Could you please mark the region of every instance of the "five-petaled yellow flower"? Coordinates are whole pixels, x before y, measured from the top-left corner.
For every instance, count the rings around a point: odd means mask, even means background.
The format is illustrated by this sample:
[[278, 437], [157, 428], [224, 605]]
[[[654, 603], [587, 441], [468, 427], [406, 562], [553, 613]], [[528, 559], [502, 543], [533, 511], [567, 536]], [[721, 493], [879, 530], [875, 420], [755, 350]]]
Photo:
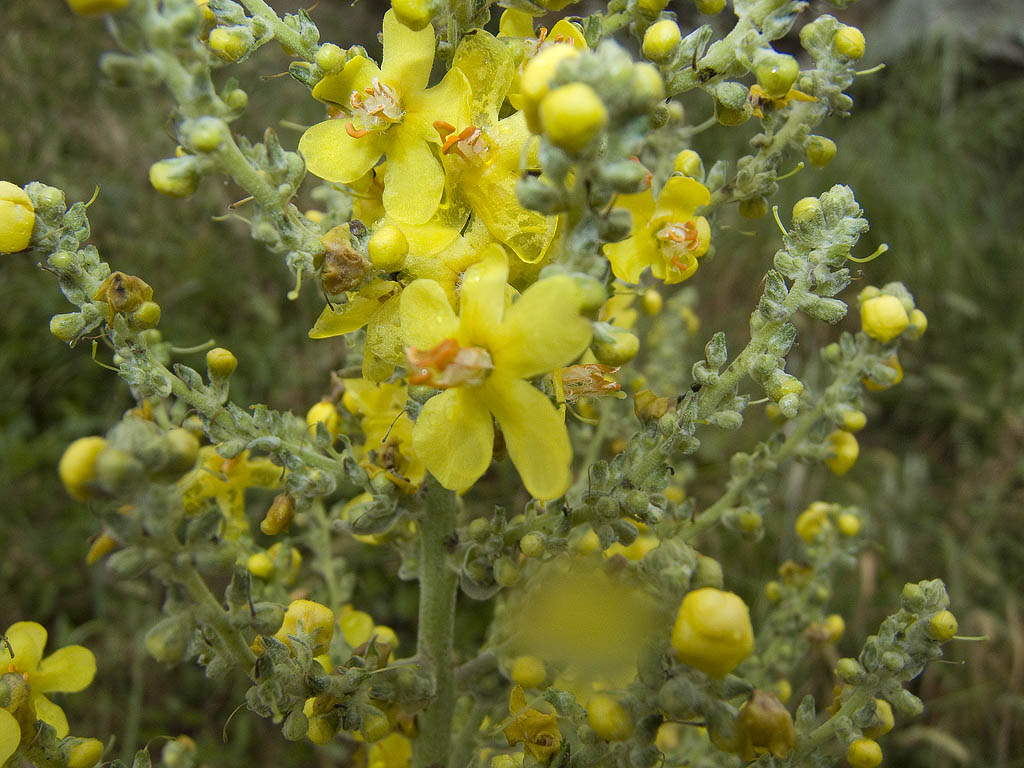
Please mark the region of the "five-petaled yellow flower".
[[508, 452], [528, 491], [539, 499], [553, 499], [564, 493], [570, 483], [572, 451], [565, 423], [550, 400], [526, 380], [568, 365], [586, 349], [591, 337], [590, 323], [579, 315], [581, 298], [575, 282], [567, 276], [546, 277], [528, 288], [517, 301], [506, 308], [508, 264], [503, 248], [491, 245], [480, 262], [467, 269], [461, 287], [459, 316], [451, 308], [445, 290], [433, 280], [416, 280], [403, 291], [401, 302], [401, 321], [409, 358], [409, 381], [446, 390], [427, 401], [416, 420], [412, 436], [415, 453], [445, 488], [465, 491], [486, 471], [491, 461], [494, 438], [492, 414], [501, 428]]
[[95, 657], [91, 651], [79, 645], [67, 646], [42, 659], [47, 637], [47, 630], [37, 622], [23, 621], [11, 625], [5, 633], [6, 643], [0, 641], [0, 674], [16, 674], [21, 676], [27, 687], [27, 699], [12, 713], [6, 709], [0, 709], [0, 765], [18, 748], [22, 729], [18, 722], [31, 723], [38, 719], [53, 727], [61, 740], [68, 735], [69, 727], [64, 711], [44, 694], [52, 692], [78, 692], [87, 687], [92, 681], [96, 671]]
[[636, 284], [645, 268], [650, 267], [654, 276], [669, 285], [685, 281], [697, 270], [699, 258], [707, 252], [710, 242], [710, 225], [704, 216], [695, 216], [696, 210], [710, 202], [710, 193], [704, 185], [692, 178], [674, 175], [666, 183], [656, 199], [651, 190], [620, 196], [615, 204], [626, 209], [633, 215], [632, 235], [621, 242], [605, 245], [603, 250], [610, 262], [615, 276], [628, 283]]
[[435, 39], [432, 26], [414, 32], [396, 19], [393, 11], [386, 12], [383, 25], [383, 60], [381, 69], [369, 59], [356, 55], [339, 73], [326, 76], [314, 87], [313, 96], [337, 109], [333, 118], [310, 127], [303, 135], [298, 146], [310, 172], [326, 180], [348, 184], [356, 182], [375, 166], [383, 154], [387, 156], [383, 194], [383, 207], [392, 218], [408, 224], [422, 224], [432, 217], [440, 202], [445, 183], [445, 174], [432, 146], [442, 143], [433, 123], [439, 120], [459, 126], [469, 121], [470, 86], [461, 70], [453, 67], [435, 87], [427, 88], [434, 57]]

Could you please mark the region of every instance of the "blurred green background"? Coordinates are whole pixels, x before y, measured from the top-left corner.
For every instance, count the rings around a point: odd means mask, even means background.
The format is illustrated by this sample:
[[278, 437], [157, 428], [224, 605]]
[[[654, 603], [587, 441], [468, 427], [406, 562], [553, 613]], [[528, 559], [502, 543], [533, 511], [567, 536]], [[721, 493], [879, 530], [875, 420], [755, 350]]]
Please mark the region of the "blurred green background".
[[[784, 216], [794, 200], [840, 182], [850, 184], [873, 226], [863, 253], [886, 241], [892, 251], [864, 268], [865, 284], [904, 280], [931, 321], [927, 336], [900, 354], [907, 377], [899, 387], [874, 397], [860, 462], [834, 492], [870, 512], [879, 544], [861, 558], [859, 573], [836, 596], [849, 628], [839, 652], [851, 653], [894, 605], [904, 581], [945, 578], [964, 634], [989, 635], [989, 642], [950, 645], [949, 664], [933, 664], [915, 685], [927, 711], [886, 738], [886, 766], [1024, 766], [1024, 459], [1024, 301], [1024, 162], [1024, 5], [1017, 0], [864, 0], [837, 15], [864, 28], [869, 43], [864, 68], [885, 61], [886, 70], [855, 82], [853, 118], [829, 120], [819, 132], [836, 139], [840, 153], [825, 171], [805, 170], [784, 183], [777, 202]], [[187, 202], [160, 197], [146, 181], [149, 164], [174, 152], [165, 119], [172, 103], [161, 91], [117, 89], [103, 82], [96, 61], [114, 46], [101, 20], [75, 18], [60, 0], [5, 0], [0, 15], [0, 177], [21, 184], [36, 179], [66, 189], [70, 202], [100, 195], [90, 210], [94, 244], [115, 268], [141, 275], [153, 286], [164, 312], [163, 333], [184, 347], [214, 338], [239, 356], [233, 399], [302, 411], [327, 388], [329, 372], [341, 361], [341, 345], [307, 342], [306, 332], [322, 301], [309, 286], [297, 303], [284, 298], [291, 279], [280, 261], [250, 240], [243, 224], [213, 221], [240, 192], [211, 178]], [[89, 693], [63, 700], [75, 733], [117, 739], [112, 755], [126, 754], [158, 736], [188, 733], [199, 741], [204, 764], [333, 764], [331, 754], [283, 742], [276, 727], [242, 711], [231, 721], [225, 745], [220, 731], [243, 696], [237, 686], [206, 681], [196, 668], [164, 669], [141, 652], [141, 637], [159, 606], [160, 591], [150, 585], [115, 581], [100, 565], [87, 569], [82, 560], [97, 525], [87, 506], [70, 502], [56, 480], [55, 465], [64, 446], [77, 436], [104, 432], [131, 403], [126, 388], [93, 361], [85, 344], [71, 351], [47, 332], [48, 318], [67, 307], [53, 279], [28, 256], [14, 255], [0, 262], [0, 484], [6, 497], [0, 521], [0, 628], [25, 617], [50, 628], [52, 649], [76, 641], [96, 651], [100, 671]], [[736, 348], [777, 240], [772, 220], [730, 221], [735, 226], [716, 239], [717, 255], [696, 278], [704, 337], [726, 327]], [[253, 137], [281, 120], [308, 125], [321, 113], [304, 88], [282, 76], [288, 60], [269, 46], [235, 73], [251, 96], [249, 110], [235, 128]], [[371, 44], [383, 5], [322, 0], [313, 13], [326, 41]], [[744, 556], [743, 584], [762, 584], [791, 547], [783, 538], [723, 549]], [[709, 132], [696, 143], [706, 162], [743, 155], [754, 125]], [[779, 484], [789, 514], [821, 488], [821, 477], [798, 467]], [[800, 373], [801, 356], [834, 337], [835, 329], [809, 327], [790, 369]], [[685, 23], [697, 19], [688, 2], [671, 4]], [[812, 658], [808, 667], [827, 678], [827, 659]], [[280, 127], [283, 143], [294, 147], [299, 134]], [[779, 45], [795, 51], [795, 37]], [[815, 1], [812, 12], [832, 9]]]

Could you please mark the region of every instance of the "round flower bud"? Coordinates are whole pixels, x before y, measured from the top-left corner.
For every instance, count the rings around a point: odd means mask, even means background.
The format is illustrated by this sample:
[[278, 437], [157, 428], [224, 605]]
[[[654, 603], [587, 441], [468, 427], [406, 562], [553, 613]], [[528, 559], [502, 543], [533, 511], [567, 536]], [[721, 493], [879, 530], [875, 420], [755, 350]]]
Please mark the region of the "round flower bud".
[[374, 708], [364, 714], [359, 731], [364, 741], [370, 743], [379, 741], [387, 736], [391, 733], [393, 729], [392, 725], [386, 715], [378, 709]]
[[548, 94], [551, 80], [555, 75], [560, 64], [567, 59], [575, 59], [580, 55], [577, 47], [567, 44], [553, 44], [545, 47], [526, 64], [520, 79], [520, 90], [523, 101], [522, 110], [528, 126], [533, 133], [540, 133], [542, 129], [539, 110], [542, 99]]
[[831, 454], [825, 461], [826, 466], [837, 476], [842, 476], [855, 464], [859, 454], [859, 445], [856, 439], [851, 433], [841, 430], [835, 430], [826, 437], [826, 444], [831, 448]]
[[193, 123], [188, 133], [187, 141], [192, 149], [201, 152], [212, 152], [219, 148], [224, 139], [225, 127], [224, 122], [217, 118], [206, 116], [198, 119]]
[[833, 50], [840, 56], [853, 60], [859, 60], [865, 53], [865, 37], [859, 28], [848, 25], [843, 25], [836, 31], [833, 41]]
[[653, 65], [646, 62], [639, 62], [634, 65], [632, 81], [630, 86], [634, 95], [648, 101], [661, 101], [665, 98], [664, 81], [658, 69]]
[[240, 112], [246, 108], [248, 101], [248, 95], [243, 89], [235, 88], [224, 94], [223, 99], [226, 105], [234, 112]]
[[328, 73], [337, 71], [342, 69], [346, 62], [346, 54], [340, 47], [332, 43], [323, 43], [317, 50], [315, 57], [315, 62], [323, 71]]
[[80, 312], [59, 314], [52, 317], [49, 324], [50, 332], [59, 339], [65, 342], [69, 343], [75, 339], [85, 327], [85, 320]]
[[251, 34], [245, 26], [217, 26], [210, 32], [207, 43], [210, 49], [219, 57], [227, 61], [237, 61], [247, 53], [253, 41]]
[[849, 764], [854, 768], [874, 768], [882, 762], [882, 752], [879, 744], [871, 739], [864, 738], [860, 738], [853, 741], [848, 748], [846, 757]]
[[105, 14], [117, 12], [126, 8], [130, 4], [131, 0], [67, 0], [67, 4], [71, 11], [78, 15], [84, 16]]
[[[892, 387], [901, 382], [903, 377], [903, 369], [896, 354], [892, 354], [883, 362], [881, 366], [872, 371], [871, 376], [862, 379], [864, 386], [871, 391], [883, 391]], [[881, 379], [875, 378], [885, 371], [890, 368], [892, 372]]]
[[543, 535], [538, 532], [531, 532], [526, 534], [520, 539], [519, 546], [524, 555], [532, 558], [539, 557], [544, 554], [545, 548], [545, 543]]
[[496, 583], [504, 587], [508, 587], [512, 586], [518, 582], [520, 575], [519, 569], [515, 562], [509, 557], [500, 557], [495, 562], [493, 568], [493, 575]]
[[805, 225], [815, 222], [821, 214], [821, 206], [817, 197], [806, 197], [797, 201], [792, 210], [792, 217], [793, 223], [797, 226]]
[[297, 636], [300, 622], [304, 632], [312, 637], [313, 644], [311, 648], [312, 654], [316, 656], [326, 652], [333, 636], [335, 619], [332, 611], [324, 605], [308, 600], [295, 600], [288, 607], [281, 627], [273, 637], [292, 648], [291, 636]]
[[368, 254], [373, 268], [386, 272], [391, 272], [401, 269], [405, 262], [409, 249], [409, 244], [403, 233], [396, 227], [392, 225], [385, 225], [377, 230], [371, 237], [368, 243]]
[[668, 0], [638, 0], [637, 5], [639, 8], [651, 16], [655, 16], [667, 7], [668, 3]]
[[147, 300], [141, 303], [138, 307], [132, 314], [132, 319], [135, 324], [141, 328], [151, 328], [156, 326], [159, 322], [161, 315], [161, 307], [155, 302]]
[[866, 416], [862, 411], [855, 409], [843, 411], [841, 419], [841, 428], [849, 432], [857, 432], [865, 427], [867, 420]]
[[668, 59], [681, 40], [681, 32], [676, 22], [670, 19], [666, 19], [649, 26], [644, 35], [642, 49], [644, 56], [651, 60], [660, 62]]
[[874, 699], [875, 707], [875, 716], [877, 723], [863, 731], [865, 737], [873, 739], [885, 734], [891, 731], [895, 724], [894, 716], [891, 706], [885, 699]]
[[764, 591], [765, 598], [770, 601], [768, 602], [777, 603], [781, 600], [782, 594], [782, 585], [777, 581], [773, 580], [765, 584]]
[[792, 717], [778, 697], [767, 691], [755, 689], [737, 715], [736, 724], [751, 752], [755, 753], [766, 750], [776, 757], [785, 758], [795, 745], [796, 735]]
[[610, 341], [602, 341], [595, 338], [591, 346], [592, 351], [599, 362], [605, 365], [613, 366], [620, 366], [626, 364], [635, 357], [639, 350], [639, 340], [637, 336], [626, 330], [612, 327], [610, 331], [612, 337]]
[[907, 331], [908, 336], [913, 340], [919, 339], [925, 332], [928, 326], [928, 319], [924, 312], [915, 308], [909, 313], [909, 325]]
[[607, 109], [593, 88], [583, 83], [571, 83], [549, 92], [542, 100], [540, 106], [540, 117], [544, 133], [553, 144], [570, 153], [579, 153], [588, 146], [602, 132], [608, 121], [609, 117]]
[[795, 82], [800, 72], [799, 64], [794, 57], [772, 51], [757, 58], [754, 70], [758, 83], [771, 99], [781, 99], [785, 97]]
[[837, 526], [841, 534], [846, 537], [852, 537], [857, 535], [861, 528], [861, 520], [857, 515], [848, 512], [840, 514], [837, 520]]
[[826, 137], [816, 135], [812, 135], [808, 137], [804, 146], [805, 154], [812, 166], [819, 168], [823, 168], [827, 166], [834, 157], [837, 151], [837, 146], [832, 140]]
[[661, 294], [655, 288], [651, 288], [642, 293], [642, 306], [645, 313], [650, 316], [656, 316], [661, 312], [664, 304], [664, 300]]
[[883, 343], [887, 343], [900, 335], [908, 326], [910, 322], [907, 312], [902, 303], [897, 297], [889, 295], [881, 295], [862, 302], [860, 308], [862, 326], [865, 333], [869, 336]]
[[237, 367], [238, 360], [228, 349], [218, 347], [210, 350], [206, 354], [206, 360], [209, 374], [211, 379], [216, 378], [225, 379], [232, 374]]
[[104, 749], [103, 743], [95, 738], [72, 738], [67, 740], [71, 745], [70, 750], [67, 754], [67, 768], [93, 768], [101, 759]]
[[722, 11], [726, 4], [726, 0], [695, 0], [695, 4], [698, 12], [708, 15], [713, 15]]
[[264, 580], [269, 579], [274, 570], [274, 563], [267, 553], [263, 552], [253, 553], [247, 560], [246, 565], [248, 571], [256, 577]]
[[684, 175], [698, 180], [704, 178], [704, 170], [701, 158], [698, 153], [690, 149], [686, 149], [678, 153], [675, 158], [673, 164], [673, 170]]
[[27, 193], [21, 188], [7, 181], [0, 181], [0, 253], [14, 253], [24, 250], [29, 246], [35, 220], [34, 206]]
[[606, 741], [621, 741], [631, 737], [633, 730], [633, 724], [632, 719], [627, 711], [615, 697], [607, 694], [598, 693], [590, 697], [586, 705], [588, 723], [598, 737]]
[[838, 614], [831, 614], [825, 618], [824, 624], [824, 628], [827, 633], [829, 643], [836, 643], [840, 639], [845, 632], [846, 625], [843, 617]]
[[795, 524], [796, 533], [807, 543], [812, 543], [820, 535], [831, 527], [828, 515], [830, 505], [824, 502], [816, 501], [806, 508], [798, 517]]
[[845, 657], [838, 660], [836, 667], [836, 675], [839, 680], [850, 685], [859, 685], [863, 683], [866, 678], [866, 672], [863, 667], [855, 658]]
[[951, 640], [956, 634], [958, 630], [958, 623], [954, 614], [947, 610], [943, 610], [933, 615], [928, 624], [928, 629], [929, 633], [932, 637], [940, 642], [945, 642]]
[[169, 196], [182, 198], [190, 196], [197, 188], [199, 181], [199, 176], [196, 166], [195, 159], [189, 156], [184, 156], [159, 161], [151, 165], [149, 171], [149, 181], [158, 192]]
[[775, 682], [772, 686], [772, 688], [775, 694], [782, 703], [788, 702], [792, 695], [792, 686], [790, 682], [784, 678]]
[[767, 200], [762, 197], [749, 199], [740, 201], [738, 207], [738, 211], [741, 216], [751, 219], [763, 218], [768, 212], [769, 208]]
[[708, 587], [689, 592], [682, 601], [673, 629], [671, 642], [678, 658], [685, 663], [713, 677], [722, 677], [730, 672], [752, 652], [754, 639], [748, 608], [742, 599], [734, 593]]
[[323, 400], [311, 407], [306, 415], [306, 420], [312, 435], [316, 434], [316, 425], [321, 422], [332, 437], [337, 437], [340, 431], [340, 415], [335, 405], [329, 401]]
[[58, 474], [69, 495], [79, 501], [87, 500], [95, 495], [89, 487], [96, 478], [96, 467], [97, 457], [107, 446], [107, 442], [102, 436], [81, 437], [70, 444], [59, 461]]
[[536, 688], [541, 686], [547, 678], [547, 672], [544, 662], [536, 656], [525, 655], [516, 657], [513, 661], [510, 672], [510, 676], [513, 682], [526, 688]]
[[392, 0], [391, 6], [398, 21], [415, 31], [422, 30], [430, 24], [432, 14], [429, 0]]

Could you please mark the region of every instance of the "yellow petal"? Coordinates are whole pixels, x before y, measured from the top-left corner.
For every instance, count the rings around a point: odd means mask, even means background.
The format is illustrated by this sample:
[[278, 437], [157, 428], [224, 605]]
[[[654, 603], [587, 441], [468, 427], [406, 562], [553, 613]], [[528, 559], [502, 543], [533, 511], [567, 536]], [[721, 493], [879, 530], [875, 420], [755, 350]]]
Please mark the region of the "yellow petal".
[[626, 283], [637, 284], [643, 271], [651, 264], [650, 243], [648, 242], [651, 238], [645, 232], [617, 243], [606, 244], [603, 248], [604, 255], [608, 258], [615, 276]]
[[16, 750], [20, 741], [20, 727], [16, 719], [6, 709], [0, 709], [0, 765], [4, 765], [7, 760]]
[[501, 427], [509, 454], [527, 490], [535, 497], [542, 500], [550, 500], [561, 496], [567, 489], [571, 480], [572, 450], [564, 421], [547, 397], [525, 381], [493, 373], [484, 383], [487, 404]]
[[591, 323], [579, 315], [580, 301], [579, 289], [571, 278], [563, 275], [544, 279], [534, 284], [523, 293], [519, 300], [506, 310], [503, 323], [493, 338], [491, 350], [496, 369], [506, 376], [517, 378], [529, 378], [569, 364], [589, 346], [591, 335]]
[[400, 23], [392, 10], [388, 10], [383, 19], [383, 59], [381, 69], [384, 81], [400, 89], [400, 96], [425, 89], [427, 85], [432, 67], [435, 49], [435, 39], [433, 27], [429, 24], [417, 32]]
[[96, 672], [96, 662], [93, 653], [83, 646], [72, 645], [57, 650], [41, 661], [36, 671], [31, 677], [31, 684], [34, 690], [44, 693], [53, 691], [62, 692], [78, 692], [87, 687], [92, 681]]
[[8, 647], [0, 642], [0, 656], [5, 668], [1, 671], [6, 671], [6, 665], [13, 663], [15, 669], [20, 672], [30, 674], [38, 667], [47, 639], [47, 631], [43, 626], [35, 622], [24, 621], [13, 624], [9, 627], [6, 633], [7, 640], [14, 653], [12, 661]]
[[431, 150], [425, 134], [416, 123], [402, 123], [388, 130], [392, 135], [387, 147], [388, 156], [384, 182], [383, 203], [386, 213], [404, 225], [420, 225], [432, 218], [437, 211], [441, 200], [445, 178], [441, 163]]
[[402, 293], [400, 303], [400, 316], [405, 344], [417, 349], [426, 350], [432, 349], [444, 340], [456, 337], [458, 330], [458, 320], [448, 301], [445, 291], [438, 283], [432, 280], [421, 279], [413, 281]]
[[312, 94], [315, 98], [326, 103], [333, 103], [348, 109], [350, 105], [350, 97], [353, 91], [362, 91], [371, 85], [374, 78], [380, 78], [381, 72], [375, 63], [363, 56], [356, 56], [349, 61], [340, 72], [323, 77], [313, 89]]
[[353, 294], [346, 303], [337, 305], [333, 308], [329, 305], [325, 307], [314, 326], [309, 332], [309, 337], [315, 339], [328, 338], [352, 332], [366, 325], [373, 316], [381, 309], [382, 303], [378, 298], [369, 297]]
[[469, 83], [472, 94], [472, 111], [471, 120], [477, 125], [492, 125], [497, 122], [498, 111], [511, 85], [514, 68], [512, 56], [508, 47], [485, 30], [477, 30], [461, 39], [452, 64], [464, 73]]
[[413, 117], [422, 121], [429, 129], [432, 140], [440, 145], [440, 138], [433, 126], [434, 122], [440, 120], [446, 121], [459, 128], [467, 125], [470, 120], [472, 90], [465, 74], [459, 69], [454, 68], [449, 70], [438, 84], [426, 91], [411, 94], [403, 104], [407, 112], [406, 121]]
[[386, 132], [373, 131], [358, 139], [352, 137], [345, 129], [348, 122], [344, 116], [316, 124], [307, 129], [300, 139], [298, 148], [306, 163], [307, 169], [311, 174], [330, 182], [347, 184], [357, 181], [373, 168], [384, 152]]
[[30, 694], [30, 703], [34, 708], [37, 719], [45, 722], [54, 728], [58, 739], [64, 739], [69, 733], [68, 722], [62, 709], [41, 693], [34, 691]]
[[509, 8], [504, 11], [499, 20], [499, 37], [530, 38], [534, 37], [533, 22], [533, 17], [525, 11]]
[[515, 187], [519, 177], [519, 170], [512, 171], [495, 164], [488, 167], [474, 179], [466, 179], [462, 189], [474, 212], [481, 217], [494, 237], [509, 246], [519, 259], [529, 264], [539, 261], [546, 253], [554, 237], [557, 226], [557, 217], [544, 215], [524, 208], [519, 202], [515, 192]]
[[504, 312], [508, 270], [508, 262], [504, 251], [500, 246], [492, 245], [482, 253], [482, 260], [469, 268], [464, 276], [460, 293], [460, 339], [467, 345], [487, 344], [498, 328]]
[[582, 28], [578, 25], [565, 19], [559, 19], [552, 27], [548, 36], [548, 40], [557, 40], [562, 37], [562, 43], [571, 43], [576, 49], [588, 49]]
[[446, 489], [461, 491], [467, 490], [487, 470], [492, 456], [494, 436], [491, 416], [477, 387], [462, 386], [447, 390], [427, 401], [421, 410], [413, 428], [413, 446], [416, 456]]
[[666, 183], [657, 199], [657, 210], [654, 217], [660, 221], [673, 221], [684, 222], [692, 218], [695, 211], [700, 207], [706, 205], [710, 202], [710, 192], [704, 185], [692, 178], [683, 176], [672, 176]]
[[368, 324], [364, 348], [371, 352], [378, 358], [391, 364], [402, 364], [405, 359], [400, 320], [400, 305], [401, 295], [397, 293], [380, 306], [379, 310]]
[[411, 226], [394, 220], [388, 220], [400, 229], [409, 243], [409, 251], [412, 258], [434, 255], [448, 246], [459, 236], [469, 217], [470, 210], [463, 201], [454, 199], [451, 195], [443, 195], [437, 210], [432, 218], [423, 224]]

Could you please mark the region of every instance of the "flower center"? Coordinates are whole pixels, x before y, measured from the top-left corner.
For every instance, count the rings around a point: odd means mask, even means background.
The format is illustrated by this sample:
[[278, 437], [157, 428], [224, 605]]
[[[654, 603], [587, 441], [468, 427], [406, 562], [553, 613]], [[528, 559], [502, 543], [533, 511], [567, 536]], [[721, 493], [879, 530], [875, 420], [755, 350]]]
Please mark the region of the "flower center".
[[660, 242], [661, 249], [667, 260], [676, 268], [684, 272], [688, 270], [694, 259], [692, 254], [700, 245], [698, 228], [696, 222], [691, 219], [684, 223], [670, 223], [661, 228], [655, 235]]
[[620, 384], [609, 377], [619, 371], [619, 367], [615, 367], [594, 363], [573, 365], [560, 370], [565, 401], [569, 403], [575, 402], [582, 397], [596, 397], [608, 395], [617, 395], [621, 389]]
[[470, 125], [457, 134], [455, 126], [443, 121], [437, 121], [432, 124], [438, 132], [442, 140], [441, 154], [446, 155], [457, 156], [468, 165], [480, 167], [489, 164], [492, 146], [491, 141], [478, 126]]
[[482, 347], [461, 347], [455, 339], [448, 338], [430, 350], [421, 350], [411, 347], [406, 347], [406, 354], [410, 364], [409, 383], [415, 385], [425, 385], [443, 389], [464, 385], [479, 385], [494, 366], [490, 354]]
[[362, 91], [355, 90], [350, 94], [351, 120], [346, 126], [346, 131], [354, 138], [360, 138], [372, 131], [383, 131], [403, 118], [405, 113], [401, 106], [398, 93], [396, 89], [374, 78], [369, 86]]

